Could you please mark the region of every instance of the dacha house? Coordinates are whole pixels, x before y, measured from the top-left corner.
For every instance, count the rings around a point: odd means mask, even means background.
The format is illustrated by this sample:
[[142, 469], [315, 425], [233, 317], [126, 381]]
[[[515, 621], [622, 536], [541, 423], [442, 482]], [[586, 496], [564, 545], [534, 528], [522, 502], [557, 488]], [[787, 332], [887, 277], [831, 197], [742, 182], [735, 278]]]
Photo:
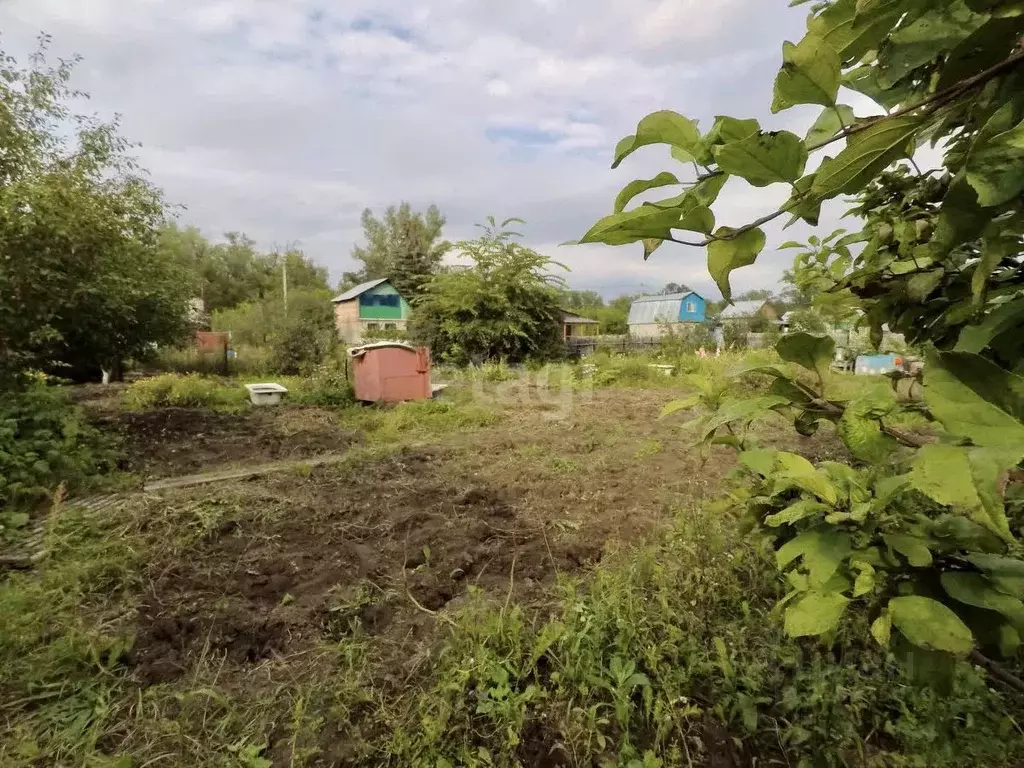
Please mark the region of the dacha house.
[[707, 302], [704, 297], [692, 291], [678, 293], [640, 297], [632, 302], [627, 320], [630, 335], [643, 338], [657, 338], [667, 331], [677, 326], [703, 323], [706, 319]]
[[335, 321], [339, 338], [346, 343], [353, 344], [362, 342], [367, 332], [374, 331], [406, 331], [410, 310], [409, 305], [386, 277], [360, 284], [340, 294], [332, 300], [335, 306]]

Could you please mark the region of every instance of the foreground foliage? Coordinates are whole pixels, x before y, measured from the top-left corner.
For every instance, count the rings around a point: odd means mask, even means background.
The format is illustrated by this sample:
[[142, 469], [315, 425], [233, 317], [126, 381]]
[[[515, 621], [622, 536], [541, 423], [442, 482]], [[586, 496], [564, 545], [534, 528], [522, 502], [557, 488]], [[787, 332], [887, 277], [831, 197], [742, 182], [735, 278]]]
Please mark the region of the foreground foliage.
[[41, 383], [36, 383], [23, 389], [5, 394], [0, 406], [0, 539], [4, 529], [20, 528], [28, 522], [28, 515], [18, 510], [32, 505], [47, 497], [62, 482], [73, 489], [80, 487], [94, 474], [110, 468], [114, 456], [99, 434], [89, 426], [80, 410], [70, 404], [65, 393], [58, 388]]
[[172, 684], [140, 687], [129, 677], [132, 637], [122, 617], [132, 614], [146, 587], [140, 576], [150, 555], [169, 546], [185, 550], [242, 512], [223, 505], [140, 506], [133, 503], [99, 515], [69, 507], [56, 508], [46, 523], [50, 558], [43, 571], [14, 575], [0, 585], [0, 607], [11, 619], [0, 633], [0, 685], [4, 714], [0, 724], [0, 757], [6, 765], [81, 763], [112, 766], [165, 758], [188, 765], [309, 766], [344, 757], [344, 764], [374, 766], [594, 765], [657, 766], [786, 760], [792, 765], [1008, 765], [1024, 756], [1024, 743], [1000, 700], [974, 669], [959, 669], [951, 699], [912, 685], [873, 645], [850, 644], [837, 665], [831, 651], [787, 638], [770, 612], [779, 587], [762, 552], [738, 539], [728, 518], [683, 512], [662, 542], [610, 556], [585, 585], [567, 580], [542, 612], [476, 594], [454, 615], [451, 636], [407, 688], [393, 685], [394, 669], [376, 654], [373, 637], [356, 618], [336, 637], [296, 659], [267, 664], [241, 688], [219, 683], [224, 662], [216, 657], [200, 660], [194, 675]]
[[[1024, 624], [1024, 563], [1019, 536], [1020, 461], [1024, 458], [1024, 380], [1019, 375], [1024, 348], [1021, 193], [1024, 189], [1022, 73], [1024, 10], [1017, 2], [966, 0], [873, 2], [832, 0], [814, 6], [803, 40], [785, 44], [772, 107], [774, 113], [801, 103], [825, 107], [805, 140], [788, 131], [764, 132], [756, 121], [721, 116], [703, 136], [694, 122], [669, 110], [649, 115], [616, 148], [614, 166], [644, 144], [667, 143], [676, 159], [692, 163], [698, 175], [679, 196], [626, 211], [624, 206], [641, 190], [680, 183], [672, 173], [629, 184], [616, 201], [615, 212], [594, 225], [582, 242], [643, 242], [646, 258], [666, 240], [707, 247], [709, 270], [728, 300], [731, 270], [753, 263], [767, 241], [762, 225], [784, 214], [816, 225], [823, 201], [856, 193], [865, 228], [855, 235], [815, 237], [797, 263], [796, 287], [817, 293], [827, 289], [835, 320], [861, 306], [876, 346], [886, 325], [929, 349], [922, 401], [898, 402], [895, 395], [837, 401], [824, 386], [835, 343], [828, 337], [796, 332], [777, 343], [779, 356], [810, 373], [802, 379], [774, 367], [759, 370], [773, 379], [770, 392], [753, 399], [723, 399], [699, 422], [703, 441], [733, 445], [750, 480], [731, 500], [772, 543], [791, 590], [782, 602], [789, 636], [819, 636], [846, 648], [853, 614], [870, 617], [873, 639], [903, 658], [922, 678], [949, 690], [956, 672], [955, 659], [971, 655], [1000, 681], [1024, 691], [1024, 682], [976, 652], [1016, 657]], [[794, 453], [758, 449], [742, 436], [743, 426], [770, 409], [792, 415], [798, 433], [812, 435], [822, 422], [833, 422], [856, 462], [813, 464]], [[716, 226], [711, 207], [723, 185], [734, 176], [756, 187], [788, 183], [793, 192], [784, 207], [742, 227]], [[840, 84], [866, 94], [889, 111], [867, 118], [836, 102]], [[944, 168], [921, 174], [912, 160], [915, 150], [927, 141], [945, 146]], [[938, 439], [895, 429], [891, 418], [911, 410], [928, 420]], [[804, 172], [810, 153], [841, 142], [845, 145], [810, 173]], [[700, 243], [676, 240], [675, 228], [706, 235]]]

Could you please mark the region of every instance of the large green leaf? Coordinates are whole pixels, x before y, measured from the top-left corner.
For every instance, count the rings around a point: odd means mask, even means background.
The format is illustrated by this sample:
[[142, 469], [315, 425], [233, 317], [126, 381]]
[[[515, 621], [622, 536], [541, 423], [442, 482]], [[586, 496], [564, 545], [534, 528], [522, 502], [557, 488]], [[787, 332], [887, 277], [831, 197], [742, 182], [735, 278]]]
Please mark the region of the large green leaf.
[[636, 134], [625, 137], [618, 143], [612, 168], [616, 168], [624, 158], [640, 147], [658, 143], [668, 144], [692, 153], [696, 150], [700, 135], [695, 122], [673, 111], [663, 110], [651, 114], [643, 118], [638, 124]]
[[842, 129], [854, 125], [856, 119], [852, 108], [846, 105], [838, 105], [834, 107], [826, 107], [819, 116], [808, 132], [805, 139], [808, 147], [812, 147], [825, 142], [833, 137]]
[[930, 444], [922, 447], [915, 454], [911, 476], [911, 481], [914, 488], [940, 504], [966, 511], [978, 509], [981, 505], [981, 500], [977, 492], [972, 475], [968, 449], [964, 447], [944, 444]]
[[677, 196], [663, 200], [645, 203], [643, 207], [652, 207], [664, 210], [675, 209], [678, 213], [678, 219], [672, 227], [707, 234], [714, 230], [715, 218], [710, 208], [702, 202], [697, 193], [691, 189]]
[[703, 433], [702, 438], [706, 440], [713, 435], [718, 428], [736, 422], [747, 423], [767, 415], [775, 408], [786, 404], [785, 398], [773, 395], [765, 395], [757, 397], [729, 398], [723, 401], [715, 413], [711, 414], [703, 423]]
[[888, 612], [893, 625], [912, 643], [922, 648], [962, 655], [968, 653], [974, 646], [973, 636], [968, 628], [952, 610], [943, 604], [930, 598], [915, 595], [893, 598], [888, 605]]
[[705, 136], [701, 138], [696, 153], [696, 160], [703, 165], [710, 165], [714, 160], [713, 150], [715, 146], [732, 142], [740, 141], [760, 131], [759, 122], [755, 119], [740, 119], [729, 116], [720, 115], [715, 118], [712, 127]]
[[965, 556], [968, 561], [991, 576], [1007, 576], [1024, 578], [1024, 561], [1018, 559], [997, 555], [982, 553], [972, 553]]
[[890, 110], [908, 99], [912, 92], [911, 87], [904, 85], [891, 88], [883, 88], [879, 82], [880, 73], [876, 66], [864, 65], [843, 73], [842, 84], [843, 86], [867, 96], [887, 110]]
[[802, 558], [802, 564], [807, 571], [812, 585], [824, 585], [836, 572], [840, 564], [852, 551], [851, 539], [847, 534], [831, 529], [816, 529], [803, 532], [779, 548], [776, 553], [778, 568], [784, 569], [798, 558]]
[[859, 59], [870, 50], [875, 48], [892, 29], [899, 14], [899, 9], [889, 6], [876, 8], [869, 14], [862, 14], [861, 18], [857, 18], [857, 3], [853, 0], [838, 0], [808, 22], [809, 33], [820, 37], [839, 54], [841, 61], [852, 62]]
[[848, 407], [836, 425], [837, 433], [851, 453], [858, 459], [864, 462], [875, 464], [881, 463], [896, 449], [897, 444], [894, 439], [882, 431], [879, 421], [861, 414]]
[[932, 414], [950, 432], [960, 437], [969, 438], [975, 445], [1016, 449], [1024, 448], [1024, 378], [1010, 373], [978, 355], [961, 352], [947, 352], [929, 356], [924, 398]]
[[811, 592], [786, 609], [784, 628], [789, 637], [817, 636], [832, 631], [837, 627], [849, 602], [848, 598], [836, 592], [826, 593]]
[[783, 45], [783, 65], [776, 78], [772, 111], [778, 112], [793, 106], [803, 104], [818, 104], [829, 107], [835, 104], [840, 80], [840, 55], [820, 37], [808, 34], [796, 45], [786, 41]]
[[1024, 603], [1019, 599], [1005, 594], [996, 589], [984, 575], [970, 572], [947, 572], [942, 573], [940, 579], [944, 590], [957, 601], [973, 606], [995, 611], [1010, 619], [1016, 627], [1024, 627]]
[[952, 50], [988, 20], [988, 16], [974, 13], [962, 2], [958, 0], [952, 3], [939, 3], [912, 23], [893, 32], [879, 55], [882, 75], [880, 81], [883, 86], [891, 86], [900, 80], [912, 70], [934, 59], [942, 53]]
[[884, 543], [905, 557], [911, 566], [921, 568], [930, 566], [933, 562], [932, 553], [922, 538], [904, 534], [889, 534], [883, 536]]
[[599, 242], [611, 245], [621, 245], [649, 238], [668, 239], [671, 235], [671, 230], [680, 224], [680, 211], [674, 208], [662, 209], [652, 206], [642, 206], [636, 209], [617, 213], [602, 218], [578, 241], [582, 243], [592, 243]]
[[849, 137], [846, 148], [834, 158], [827, 158], [817, 170], [810, 192], [824, 199], [840, 194], [857, 192], [895, 160], [909, 156], [913, 149], [913, 136], [923, 123], [918, 117], [905, 116], [882, 119]]
[[715, 147], [713, 154], [720, 169], [724, 172], [742, 177], [753, 186], [760, 187], [775, 183], [796, 181], [802, 173], [808, 157], [807, 149], [799, 137], [787, 131], [754, 134], [742, 140]]
[[659, 415], [659, 418], [664, 418], [681, 410], [686, 410], [694, 407], [700, 403], [700, 397], [695, 395], [687, 398], [672, 401], [665, 405]]
[[778, 527], [785, 524], [791, 524], [810, 517], [819, 516], [831, 508], [822, 503], [809, 499], [800, 499], [780, 512], [765, 517], [764, 523], [770, 527]]
[[805, 332], [797, 332], [783, 335], [776, 344], [776, 350], [783, 360], [797, 364], [822, 376], [826, 375], [835, 351], [835, 341], [831, 336], [810, 334]]
[[624, 210], [627, 204], [638, 194], [651, 189], [680, 183], [674, 174], [666, 172], [661, 172], [651, 179], [634, 180], [625, 186], [616, 198], [614, 206], [614, 212], [618, 213]]
[[941, 91], [1002, 61], [1024, 29], [1024, 17], [1018, 17], [1012, 21], [996, 18], [988, 21], [962, 41], [951, 51], [942, 68], [942, 74], [936, 86], [936, 91]]
[[734, 236], [735, 230], [728, 227], [720, 227], [714, 234], [716, 238], [708, 246], [708, 269], [727, 302], [731, 300], [731, 289], [728, 276], [734, 269], [753, 264], [766, 243], [765, 233], [759, 228], [750, 229]]
[[966, 176], [968, 183], [976, 190], [980, 205], [986, 207], [1000, 205], [1018, 196], [1024, 189], [1024, 120], [1011, 128], [991, 137], [979, 135], [971, 149], [967, 159]]
[[1019, 359], [1018, 351], [1024, 346], [1024, 334], [1019, 334], [1019, 329], [1024, 323], [1024, 298], [1003, 302], [992, 307], [979, 325], [967, 326], [962, 329], [955, 351], [961, 352], [980, 353], [990, 345], [1006, 359]]

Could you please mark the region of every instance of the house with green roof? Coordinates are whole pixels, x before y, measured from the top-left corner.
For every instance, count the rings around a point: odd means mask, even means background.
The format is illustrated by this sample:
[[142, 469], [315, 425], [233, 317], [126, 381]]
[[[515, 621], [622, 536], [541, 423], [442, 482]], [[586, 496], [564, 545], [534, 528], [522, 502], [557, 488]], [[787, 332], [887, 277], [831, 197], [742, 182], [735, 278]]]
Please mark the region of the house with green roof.
[[362, 283], [340, 294], [333, 299], [336, 327], [340, 340], [350, 344], [362, 343], [368, 331], [405, 331], [410, 313], [409, 305], [387, 278], [383, 278]]

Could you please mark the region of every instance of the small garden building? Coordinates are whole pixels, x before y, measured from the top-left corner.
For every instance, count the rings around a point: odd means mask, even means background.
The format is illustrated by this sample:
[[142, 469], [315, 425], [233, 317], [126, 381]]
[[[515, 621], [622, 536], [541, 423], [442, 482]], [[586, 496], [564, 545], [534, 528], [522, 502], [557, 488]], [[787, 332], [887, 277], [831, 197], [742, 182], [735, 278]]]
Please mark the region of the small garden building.
[[336, 327], [340, 340], [350, 344], [362, 343], [368, 331], [406, 331], [410, 310], [409, 305], [386, 277], [360, 284], [334, 297]]
[[648, 296], [642, 296], [632, 302], [627, 320], [631, 336], [643, 338], [657, 338], [674, 329], [679, 331], [684, 326], [702, 323], [706, 320], [706, 300], [694, 291], [680, 293]]

